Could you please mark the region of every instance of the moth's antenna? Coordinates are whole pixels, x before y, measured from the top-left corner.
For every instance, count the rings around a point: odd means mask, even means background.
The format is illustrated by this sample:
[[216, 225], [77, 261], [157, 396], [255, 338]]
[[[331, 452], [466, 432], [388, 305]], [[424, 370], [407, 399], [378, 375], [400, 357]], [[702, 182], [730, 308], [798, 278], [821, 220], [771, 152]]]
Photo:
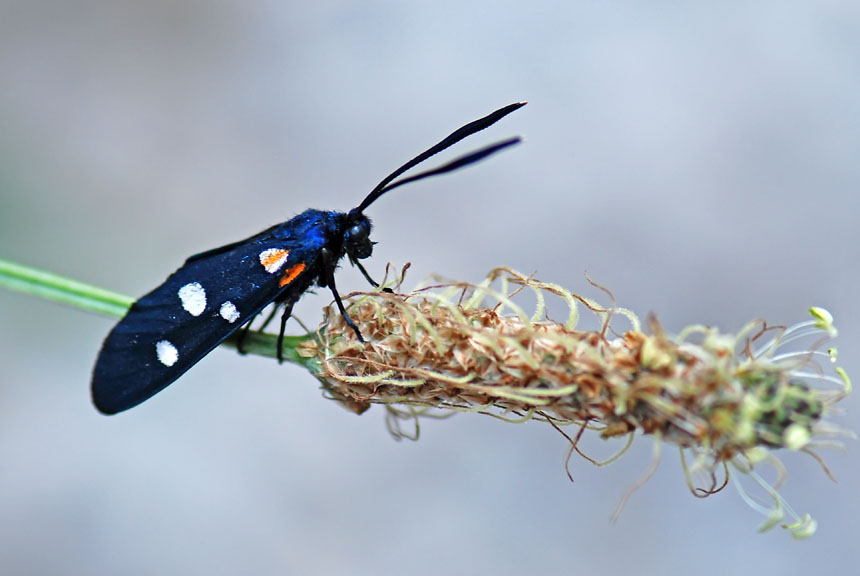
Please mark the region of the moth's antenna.
[[523, 140], [519, 137], [514, 137], [507, 140], [501, 141], [457, 158], [441, 166], [396, 181], [383, 188], [379, 193], [379, 196], [399, 186], [433, 176], [453, 171], [479, 161], [503, 149], [521, 142]]
[[391, 186], [388, 185], [406, 171], [471, 135], [487, 128], [505, 116], [525, 105], [527, 102], [519, 102], [501, 108], [484, 117], [469, 123], [459, 128], [441, 141], [404, 164], [381, 181], [351, 213], [361, 213], [372, 203], [386, 192], [400, 185], [426, 177], [451, 171], [480, 160], [506, 147], [516, 143], [520, 139], [511, 139], [488, 147], [457, 159], [441, 167], [400, 181]]

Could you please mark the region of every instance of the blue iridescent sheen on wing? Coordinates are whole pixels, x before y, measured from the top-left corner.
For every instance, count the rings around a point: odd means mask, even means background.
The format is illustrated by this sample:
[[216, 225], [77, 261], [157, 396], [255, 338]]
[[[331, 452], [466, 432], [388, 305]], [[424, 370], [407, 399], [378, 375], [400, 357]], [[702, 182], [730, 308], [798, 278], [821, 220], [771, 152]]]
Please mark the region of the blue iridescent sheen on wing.
[[[110, 414], [125, 410], [142, 402], [165, 388], [269, 304], [285, 297], [297, 300], [318, 278], [320, 251], [336, 232], [344, 214], [309, 210], [292, 219], [251, 238], [191, 258], [161, 285], [138, 300], [107, 337], [97, 360], [92, 381], [93, 400], [100, 411]], [[260, 262], [260, 254], [271, 249], [285, 250], [289, 254], [281, 269], [303, 263], [304, 272], [282, 287], [280, 270], [270, 274]], [[183, 306], [180, 290], [191, 284], [199, 284], [205, 295], [205, 307], [200, 315], [192, 315]], [[159, 359], [159, 351], [175, 349], [176, 360], [168, 364]], [[237, 313], [237, 319], [228, 322]]]

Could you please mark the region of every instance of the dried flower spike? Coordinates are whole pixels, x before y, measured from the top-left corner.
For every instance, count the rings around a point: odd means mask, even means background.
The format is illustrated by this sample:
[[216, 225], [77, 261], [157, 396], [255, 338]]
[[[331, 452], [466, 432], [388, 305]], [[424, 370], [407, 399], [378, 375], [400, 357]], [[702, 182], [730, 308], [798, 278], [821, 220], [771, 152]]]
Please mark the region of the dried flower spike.
[[[819, 349], [836, 334], [830, 314], [822, 308], [810, 308], [813, 319], [787, 329], [753, 321], [736, 334], [722, 334], [710, 327], [691, 326], [672, 339], [652, 317], [647, 335], [632, 312], [607, 306], [506, 268], [498, 268], [481, 285], [448, 281], [407, 294], [378, 292], [357, 294], [349, 298], [349, 313], [368, 342], [360, 344], [337, 310], [329, 308], [316, 340], [309, 340], [300, 352], [319, 361], [323, 385], [330, 396], [359, 414], [375, 403], [389, 407], [389, 425], [395, 435], [412, 437], [401, 429], [401, 419], [440, 413], [435, 409], [484, 413], [512, 421], [542, 420], [556, 427], [575, 426], [570, 449], [584, 455], [576, 446], [585, 429], [598, 430], [602, 437], [632, 436], [638, 431], [679, 447], [691, 492], [702, 497], [719, 491], [728, 483], [730, 467], [753, 478], [773, 501], [771, 509], [761, 507], [738, 486], [746, 500], [769, 517], [762, 530], [781, 523], [799, 538], [814, 532], [814, 520], [793, 513], [776, 491], [759, 476], [754, 467], [765, 459], [783, 471], [773, 452], [777, 448], [805, 451], [824, 464], [812, 450], [824, 438], [845, 433], [821, 419], [850, 390], [845, 372], [828, 373], [817, 360], [834, 361], [836, 351]], [[546, 296], [561, 298], [570, 310], [566, 322], [554, 322], [546, 317]], [[602, 328], [596, 332], [575, 329], [581, 304], [599, 317]], [[525, 290], [532, 293], [537, 309], [529, 316], [516, 302]], [[622, 316], [632, 327], [618, 335], [610, 324]], [[696, 486], [693, 477], [704, 477], [704, 486]], [[793, 519], [789, 525], [782, 522], [786, 513]]]

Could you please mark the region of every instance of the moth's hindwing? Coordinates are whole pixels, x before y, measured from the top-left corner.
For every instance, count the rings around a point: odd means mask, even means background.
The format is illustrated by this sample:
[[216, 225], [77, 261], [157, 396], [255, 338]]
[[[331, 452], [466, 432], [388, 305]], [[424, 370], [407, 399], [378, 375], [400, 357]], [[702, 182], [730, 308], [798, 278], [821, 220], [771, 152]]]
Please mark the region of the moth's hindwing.
[[307, 246], [297, 246], [287, 238], [274, 239], [268, 235], [193, 257], [158, 287], [137, 301], [106, 338], [94, 368], [92, 391], [94, 403], [101, 412], [111, 414], [131, 408], [164, 389], [235, 331], [275, 300], [297, 299], [315, 279], [315, 265], [307, 257], [315, 252]]

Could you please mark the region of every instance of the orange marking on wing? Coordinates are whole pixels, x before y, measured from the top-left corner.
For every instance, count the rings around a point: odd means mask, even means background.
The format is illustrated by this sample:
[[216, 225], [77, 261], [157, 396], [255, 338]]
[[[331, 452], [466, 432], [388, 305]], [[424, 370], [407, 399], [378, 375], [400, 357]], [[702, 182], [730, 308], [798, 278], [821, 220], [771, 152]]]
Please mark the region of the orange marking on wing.
[[289, 284], [304, 271], [306, 267], [305, 263], [300, 263], [293, 266], [286, 270], [283, 276], [280, 281], [280, 286], [283, 287]]
[[260, 255], [260, 262], [268, 272], [275, 273], [286, 261], [290, 251], [283, 249], [269, 249], [264, 251]]

